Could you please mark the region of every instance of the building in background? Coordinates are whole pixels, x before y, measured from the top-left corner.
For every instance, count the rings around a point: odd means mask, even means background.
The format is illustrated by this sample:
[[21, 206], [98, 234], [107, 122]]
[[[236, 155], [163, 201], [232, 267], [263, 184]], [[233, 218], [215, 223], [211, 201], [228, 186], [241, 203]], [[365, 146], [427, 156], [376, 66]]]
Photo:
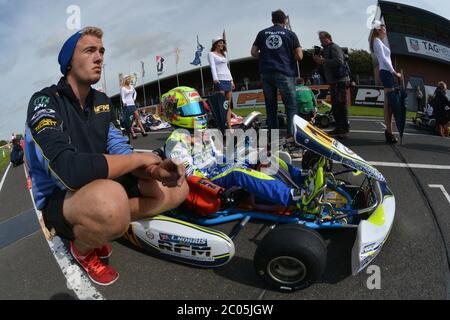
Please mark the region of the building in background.
[[[416, 87], [419, 86], [426, 96], [433, 93], [439, 81], [444, 81], [450, 85], [450, 21], [447, 19], [436, 14], [419, 8], [393, 2], [383, 1], [378, 1], [379, 9], [378, 16], [374, 18], [383, 21], [386, 26], [387, 32], [387, 44], [391, 50], [394, 67], [397, 71], [403, 71], [407, 88], [410, 89], [411, 98]], [[415, 99], [409, 102], [414, 110]]]

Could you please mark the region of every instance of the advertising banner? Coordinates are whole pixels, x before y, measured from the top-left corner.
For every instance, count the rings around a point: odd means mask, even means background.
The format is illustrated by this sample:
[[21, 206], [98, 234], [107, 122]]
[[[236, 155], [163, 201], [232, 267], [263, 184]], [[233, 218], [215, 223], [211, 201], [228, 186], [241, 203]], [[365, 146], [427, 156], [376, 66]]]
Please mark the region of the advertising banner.
[[[257, 90], [252, 90], [236, 92], [233, 92], [233, 104], [234, 108], [240, 109], [245, 108], [254, 108], [265, 107], [265, 101], [264, 94], [262, 88]], [[331, 100], [329, 94], [329, 85], [320, 85], [318, 86], [310, 86], [317, 98], [319, 105], [322, 100], [324, 100], [329, 103]], [[279, 106], [283, 106], [281, 95], [278, 95], [278, 102]]]
[[443, 60], [450, 63], [450, 48], [443, 45], [438, 44], [425, 40], [409, 37], [405, 37], [406, 42], [408, 50], [411, 53], [422, 55], [439, 59]]
[[367, 86], [355, 86], [352, 91], [352, 105], [355, 106], [378, 107], [384, 107], [384, 91], [383, 87]]

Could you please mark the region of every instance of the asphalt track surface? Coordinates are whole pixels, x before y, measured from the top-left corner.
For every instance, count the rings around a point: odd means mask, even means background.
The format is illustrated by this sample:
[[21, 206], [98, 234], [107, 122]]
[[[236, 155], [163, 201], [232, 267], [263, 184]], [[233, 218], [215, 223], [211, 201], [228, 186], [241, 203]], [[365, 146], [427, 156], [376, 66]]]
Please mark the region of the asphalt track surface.
[[[120, 272], [120, 279], [109, 287], [93, 286], [106, 299], [245, 300], [354, 299], [450, 299], [449, 256], [450, 236], [450, 140], [429, 134], [425, 131], [418, 131], [408, 122], [403, 145], [392, 147], [384, 143], [382, 118], [352, 118], [351, 123], [352, 134], [344, 143], [367, 161], [380, 163], [377, 167], [386, 178], [396, 197], [396, 216], [391, 234], [381, 253], [373, 262], [380, 270], [381, 288], [369, 290], [367, 284], [371, 275], [364, 270], [356, 276], [351, 276], [350, 257], [355, 231], [332, 231], [322, 233], [328, 244], [328, 263], [324, 281], [302, 291], [286, 294], [269, 290], [254, 272], [252, 259], [258, 242], [268, 230], [268, 226], [260, 222], [250, 222], [235, 240], [236, 254], [233, 260], [225, 266], [217, 269], [199, 269], [166, 261], [136, 250], [122, 242], [113, 242], [114, 252], [109, 262]], [[78, 299], [77, 294], [66, 286], [66, 279], [51, 252], [38, 224], [27, 186], [23, 166], [9, 169], [0, 193], [0, 299]], [[161, 147], [169, 133], [158, 132], [132, 142], [136, 149], [149, 150]], [[219, 230], [230, 232], [234, 223], [217, 226]]]

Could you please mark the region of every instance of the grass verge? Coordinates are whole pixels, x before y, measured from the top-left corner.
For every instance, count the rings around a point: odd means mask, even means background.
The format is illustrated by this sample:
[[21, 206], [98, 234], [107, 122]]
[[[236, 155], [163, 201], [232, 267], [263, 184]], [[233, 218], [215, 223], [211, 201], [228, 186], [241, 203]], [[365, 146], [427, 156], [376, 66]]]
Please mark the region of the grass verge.
[[5, 155], [3, 158], [3, 150], [0, 149], [0, 181], [6, 168], [9, 164], [10, 160], [10, 152], [9, 150], [5, 150]]
[[[383, 117], [384, 111], [383, 113], [383, 108], [366, 107], [354, 106], [349, 107], [349, 116], [366, 116], [379, 117]], [[265, 108], [249, 108], [247, 109], [234, 109], [235, 113], [240, 116], [245, 116], [254, 111], [258, 111], [265, 115], [267, 114]], [[415, 116], [415, 112], [411, 112], [407, 111], [407, 119], [411, 119]], [[329, 109], [326, 108], [319, 108], [319, 112], [323, 112]], [[284, 108], [280, 108], [281, 111], [284, 112]]]

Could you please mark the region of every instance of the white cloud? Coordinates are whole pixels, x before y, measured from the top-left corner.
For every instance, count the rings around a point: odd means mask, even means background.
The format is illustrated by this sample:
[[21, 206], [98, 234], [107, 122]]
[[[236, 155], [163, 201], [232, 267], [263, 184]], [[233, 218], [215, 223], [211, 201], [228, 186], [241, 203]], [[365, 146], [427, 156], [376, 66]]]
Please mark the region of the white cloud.
[[[290, 15], [293, 29], [298, 35], [303, 47], [309, 48], [318, 43], [316, 32], [322, 28], [332, 32], [337, 44], [367, 48], [366, 26], [366, 7], [376, 4], [376, 0], [344, 0], [333, 2], [322, 0], [280, 0], [276, 2], [265, 0], [230, 0], [226, 1], [200, 0], [168, 1], [150, 0], [97, 1], [79, 0], [75, 1], [69, 0], [12, 1], [0, 0], [0, 95], [0, 116], [1, 120], [0, 137], [8, 137], [12, 131], [22, 131], [29, 99], [34, 92], [57, 81], [60, 77], [57, 55], [64, 40], [73, 32], [66, 29], [67, 7], [74, 4], [81, 8], [81, 26], [94, 25], [101, 27], [105, 32], [104, 43], [107, 50], [105, 59], [106, 63], [108, 93], [113, 94], [119, 90], [117, 73], [140, 72], [140, 60], [145, 61], [147, 73], [146, 82], [155, 79], [155, 55], [163, 55], [166, 59], [166, 77], [175, 72], [174, 47], [179, 47], [181, 52], [179, 72], [194, 68], [190, 65], [196, 46], [196, 34], [208, 51], [212, 37], [222, 34], [224, 27], [227, 32], [230, 58], [235, 59], [249, 56], [251, 46], [258, 31], [271, 25], [270, 12], [280, 8]], [[450, 5], [444, 0], [400, 0], [400, 2], [418, 6], [445, 16], [450, 16]], [[203, 63], [207, 63], [204, 54]]]

